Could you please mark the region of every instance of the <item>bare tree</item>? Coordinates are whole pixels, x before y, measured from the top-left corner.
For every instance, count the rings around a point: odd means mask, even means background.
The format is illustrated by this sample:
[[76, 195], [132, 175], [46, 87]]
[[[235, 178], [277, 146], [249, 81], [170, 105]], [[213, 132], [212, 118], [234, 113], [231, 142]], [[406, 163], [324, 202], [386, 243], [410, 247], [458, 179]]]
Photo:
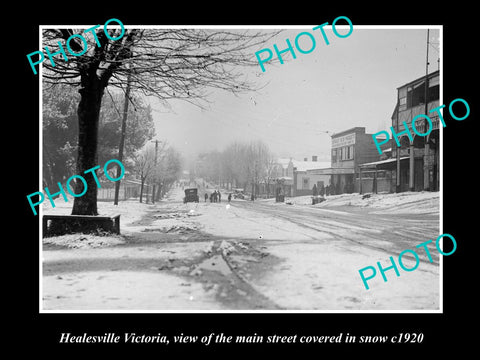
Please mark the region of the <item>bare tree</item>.
[[264, 164], [265, 168], [264, 175], [264, 180], [266, 188], [266, 194], [267, 198], [270, 197], [270, 185], [276, 177], [277, 171], [277, 166], [278, 166], [276, 158], [271, 152], [268, 152], [264, 159]]
[[158, 201], [164, 195], [179, 178], [181, 174], [182, 166], [182, 160], [180, 154], [174, 147], [169, 147], [164, 150], [156, 169], [157, 173], [156, 179], [158, 184], [157, 199]]
[[248, 144], [247, 151], [247, 172], [252, 188], [252, 195], [257, 195], [256, 188], [259, 184], [260, 180], [264, 178], [267, 170], [268, 160], [270, 156], [270, 152], [267, 145], [261, 141], [255, 141]]
[[154, 164], [155, 150], [151, 147], [147, 147], [142, 149], [136, 157], [135, 162], [135, 168], [136, 172], [140, 179], [141, 184], [140, 191], [139, 201], [142, 202], [144, 189], [146, 181], [153, 172], [154, 170]]
[[247, 157], [247, 147], [245, 143], [236, 142], [231, 146], [230, 150], [233, 154], [231, 156], [233, 160], [232, 167], [233, 165], [233, 173], [237, 184], [241, 184], [246, 189], [249, 180], [250, 168], [249, 166], [250, 164]]
[[257, 194], [256, 190], [261, 180], [265, 180], [267, 187], [274, 174], [274, 170], [275, 160], [267, 145], [261, 141], [253, 141], [248, 143], [235, 142], [226, 147], [222, 152], [214, 151], [200, 155], [197, 167], [200, 170], [198, 175], [215, 182], [219, 179], [226, 179], [228, 183], [239, 185], [246, 189], [249, 185], [253, 194]]
[[[245, 78], [242, 72], [242, 66], [259, 66], [253, 54], [265, 42], [274, 36], [277, 32], [255, 32], [217, 29], [213, 30], [199, 29], [107, 29], [98, 28], [96, 39], [90, 31], [87, 35], [81, 30], [65, 29], [46, 29], [43, 34], [43, 45], [53, 49], [59, 48], [58, 42], [62, 40], [67, 41], [71, 50], [82, 55], [69, 57], [67, 62], [57, 56], [54, 62], [44, 61], [44, 81], [51, 83], [67, 83], [79, 87], [80, 99], [77, 110], [79, 127], [77, 165], [77, 173], [81, 174], [97, 165], [97, 143], [99, 114], [105, 89], [109, 86], [125, 88], [127, 76], [131, 75], [131, 90], [140, 92], [146, 95], [153, 95], [164, 101], [171, 99], [182, 99], [200, 106], [206, 99], [208, 88], [222, 89], [236, 93], [255, 88]], [[97, 215], [97, 189], [93, 175], [86, 178], [88, 188], [84, 196], [75, 198], [72, 214], [87, 215]], [[83, 35], [87, 41], [86, 45], [80, 37], [71, 35]]]

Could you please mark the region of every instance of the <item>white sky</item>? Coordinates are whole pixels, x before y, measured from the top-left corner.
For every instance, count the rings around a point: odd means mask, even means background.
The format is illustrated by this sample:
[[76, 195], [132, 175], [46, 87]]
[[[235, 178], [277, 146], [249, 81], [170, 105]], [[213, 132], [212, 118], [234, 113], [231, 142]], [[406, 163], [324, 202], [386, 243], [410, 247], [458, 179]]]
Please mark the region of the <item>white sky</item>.
[[[331, 133], [342, 131], [355, 126], [365, 126], [368, 133], [389, 129], [391, 116], [396, 103], [396, 88], [425, 74], [426, 38], [427, 31], [425, 27], [415, 29], [406, 27], [401, 28], [356, 27], [353, 32], [348, 38], [337, 38], [330, 28], [325, 28], [330, 45], [324, 43], [319, 31], [311, 32], [312, 26], [286, 30], [264, 45], [272, 50], [275, 42], [280, 49], [286, 48], [285, 38], [289, 38], [293, 45], [296, 34], [307, 30], [315, 35], [316, 47], [310, 54], [302, 54], [297, 51], [297, 58], [274, 65], [265, 62], [266, 72], [262, 73], [260, 66], [243, 69], [250, 79], [269, 85], [257, 92], [247, 93], [236, 96], [225, 92], [211, 91], [209, 110], [203, 111], [187, 102], [171, 101], [170, 111], [151, 98], [157, 139], [167, 140], [188, 158], [193, 154], [214, 149], [221, 150], [234, 140], [246, 141], [260, 139], [266, 142], [277, 156], [298, 159], [318, 155], [319, 161], [330, 160]], [[436, 71], [438, 67], [440, 30], [430, 29], [429, 72]]]

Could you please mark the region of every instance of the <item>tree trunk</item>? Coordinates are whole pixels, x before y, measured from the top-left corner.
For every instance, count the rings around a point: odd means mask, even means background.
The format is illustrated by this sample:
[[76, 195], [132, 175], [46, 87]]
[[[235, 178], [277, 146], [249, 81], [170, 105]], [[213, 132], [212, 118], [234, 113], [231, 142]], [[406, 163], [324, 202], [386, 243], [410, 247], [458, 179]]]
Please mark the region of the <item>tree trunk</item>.
[[[87, 185], [87, 191], [82, 197], [75, 197], [72, 211], [72, 215], [98, 215], [97, 206], [97, 185], [92, 173], [83, 174], [85, 171], [98, 165], [97, 146], [98, 138], [99, 116], [104, 88], [97, 77], [93, 74], [83, 81], [83, 87], [79, 90], [81, 97], [77, 111], [79, 128], [78, 137], [77, 174], [85, 178]], [[75, 193], [81, 193], [83, 190], [83, 185], [81, 181], [77, 181]]]
[[160, 201], [162, 196], [163, 196], [163, 188], [161, 184], [159, 182], [158, 185], [157, 192], [155, 196], [155, 201]]
[[142, 203], [143, 196], [144, 186], [145, 178], [141, 177], [141, 186], [140, 191], [139, 202]]

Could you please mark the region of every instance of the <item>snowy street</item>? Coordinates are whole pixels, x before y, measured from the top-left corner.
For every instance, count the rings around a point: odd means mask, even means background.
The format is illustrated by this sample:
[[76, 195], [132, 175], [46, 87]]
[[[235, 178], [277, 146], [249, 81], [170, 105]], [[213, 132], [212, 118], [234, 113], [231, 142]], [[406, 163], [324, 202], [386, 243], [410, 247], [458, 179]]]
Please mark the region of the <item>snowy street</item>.
[[[357, 194], [332, 196], [322, 203], [312, 206], [308, 197], [290, 199], [290, 205], [266, 200], [249, 201], [235, 200], [228, 204], [224, 193], [221, 203], [204, 202], [200, 192], [200, 203], [182, 203], [183, 191], [179, 186], [165, 199], [154, 205], [141, 204], [136, 200], [123, 201], [117, 208], [109, 203], [99, 203], [100, 212], [121, 214], [121, 236], [96, 236], [77, 234], [43, 239], [42, 309], [47, 310], [175, 311], [236, 310], [323, 310], [438, 310], [440, 306], [440, 278], [439, 255], [433, 244], [430, 248], [434, 262], [430, 264], [424, 251], [417, 248], [421, 263], [415, 271], [407, 272], [399, 268], [401, 276], [397, 277], [393, 270], [386, 271], [388, 282], [384, 282], [377, 267], [377, 277], [369, 281], [370, 290], [366, 290], [358, 272], [363, 267], [376, 265], [377, 260], [385, 267], [390, 266], [389, 257], [393, 257], [398, 264], [398, 254], [439, 235], [439, 193], [408, 193], [376, 195], [364, 200]], [[59, 204], [55, 209], [43, 207], [45, 213], [68, 213], [71, 203]], [[404, 256], [404, 265], [413, 267], [414, 259]]]

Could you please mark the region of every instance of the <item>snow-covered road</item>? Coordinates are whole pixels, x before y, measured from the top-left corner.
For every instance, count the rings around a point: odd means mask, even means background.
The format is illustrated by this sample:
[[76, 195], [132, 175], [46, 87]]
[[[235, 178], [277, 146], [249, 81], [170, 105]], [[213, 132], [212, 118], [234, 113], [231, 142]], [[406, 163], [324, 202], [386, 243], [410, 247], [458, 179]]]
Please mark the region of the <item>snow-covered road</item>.
[[[302, 206], [275, 205], [258, 202], [244, 202], [233, 205], [247, 221], [267, 222], [274, 225], [275, 229], [289, 234], [284, 241], [275, 241], [270, 234], [263, 234], [265, 251], [283, 260], [268, 275], [258, 280], [256, 284], [260, 291], [277, 302], [282, 307], [296, 309], [353, 309], [372, 310], [439, 309], [439, 258], [434, 246], [431, 252], [434, 263], [429, 263], [426, 253], [416, 250], [420, 258], [420, 266], [414, 272], [405, 272], [398, 266], [398, 256], [403, 250], [411, 249], [429, 239], [435, 239], [439, 232], [439, 222], [438, 215], [424, 214], [371, 214], [369, 209], [350, 207], [323, 208]], [[400, 271], [399, 278], [392, 269], [386, 272], [388, 282], [384, 282], [377, 267], [377, 277], [369, 281], [370, 289], [366, 290], [357, 270], [370, 265], [374, 266], [378, 260], [385, 268], [390, 265], [389, 256], [393, 256]], [[405, 262], [407, 267], [415, 264], [413, 256], [410, 263]]]
[[[390, 255], [397, 261], [399, 253], [439, 235], [439, 216], [437, 211], [418, 211], [422, 201], [413, 196], [409, 206], [399, 206], [397, 211], [377, 207], [347, 206], [328, 206], [327, 202], [320, 206], [276, 204], [270, 201], [235, 201], [216, 203], [205, 202], [182, 204], [182, 188], [176, 188], [166, 200], [154, 205], [128, 203], [123, 209], [122, 240], [103, 247], [75, 249], [45, 245], [43, 252], [43, 309], [48, 310], [233, 310], [335, 310], [438, 310], [440, 305], [440, 273], [438, 252], [432, 247], [433, 264], [429, 262], [424, 252], [418, 250], [420, 264], [416, 270], [407, 273], [401, 269], [399, 278], [392, 269], [386, 272], [388, 282], [384, 282], [378, 270], [376, 278], [369, 281], [370, 290], [366, 290], [357, 270], [378, 262], [388, 267]], [[413, 258], [404, 257], [405, 266], [414, 266]], [[429, 207], [438, 205], [438, 196], [430, 199]]]

